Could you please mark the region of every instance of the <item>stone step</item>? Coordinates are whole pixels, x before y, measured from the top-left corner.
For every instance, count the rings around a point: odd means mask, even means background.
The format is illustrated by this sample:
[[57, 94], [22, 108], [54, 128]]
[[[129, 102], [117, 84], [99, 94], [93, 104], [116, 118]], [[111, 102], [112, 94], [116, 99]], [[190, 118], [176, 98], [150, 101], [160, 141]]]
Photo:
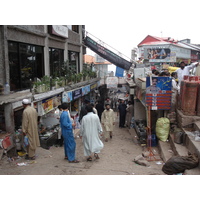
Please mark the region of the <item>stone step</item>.
[[169, 141], [164, 142], [159, 140], [158, 141], [158, 146], [160, 153], [161, 157], [163, 160], [165, 162], [171, 158], [174, 154], [173, 150], [172, 149]]
[[188, 156], [188, 149], [182, 144], [178, 144], [174, 142], [174, 134], [170, 133], [169, 137], [169, 141], [172, 149], [175, 155], [182, 156]]

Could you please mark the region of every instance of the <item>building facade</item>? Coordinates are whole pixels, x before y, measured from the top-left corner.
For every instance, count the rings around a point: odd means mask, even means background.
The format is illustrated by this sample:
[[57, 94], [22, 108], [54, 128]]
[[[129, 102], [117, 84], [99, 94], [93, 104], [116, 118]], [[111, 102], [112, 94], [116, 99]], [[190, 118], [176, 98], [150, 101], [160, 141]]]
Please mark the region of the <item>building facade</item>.
[[[36, 93], [32, 90], [34, 82], [39, 79], [40, 80], [44, 77], [49, 77], [54, 78], [68, 75], [68, 69], [63, 69], [66, 63], [69, 68], [73, 68], [73, 74], [79, 74], [83, 70], [83, 56], [86, 52], [86, 48], [82, 43], [84, 36], [85, 25], [5, 25], [1, 25], [0, 28], [0, 104], [0, 130], [12, 133], [15, 131], [16, 127], [19, 128], [20, 120], [18, 120], [22, 113], [22, 99], [26, 98], [31, 100], [32, 104], [37, 110], [40, 116], [51, 110], [59, 104], [63, 99], [63, 93], [69, 91], [72, 95], [72, 99], [67, 103], [74, 104], [70, 107], [76, 106], [76, 111], [81, 105], [81, 101], [83, 88], [87, 85], [90, 89], [90, 85], [97, 84], [98, 80], [92, 77], [85, 80], [81, 79], [81, 81], [77, 82], [72, 81], [72, 84], [68, 84], [63, 86], [51, 88], [47, 92]], [[3, 87], [7, 83], [10, 85], [10, 94], [4, 95]], [[47, 110], [44, 110], [44, 103], [51, 105]]]

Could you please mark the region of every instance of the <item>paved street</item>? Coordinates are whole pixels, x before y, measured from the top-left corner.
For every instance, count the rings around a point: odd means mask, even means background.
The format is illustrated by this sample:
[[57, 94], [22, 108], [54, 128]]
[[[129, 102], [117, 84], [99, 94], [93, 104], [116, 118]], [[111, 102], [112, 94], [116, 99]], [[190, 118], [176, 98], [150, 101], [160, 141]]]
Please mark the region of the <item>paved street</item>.
[[[107, 142], [104, 142], [104, 148], [101, 153], [99, 161], [94, 159], [92, 162], [87, 162], [83, 154], [83, 146], [81, 141], [78, 137], [76, 140], [77, 146], [77, 158], [81, 163], [68, 163], [68, 161], [64, 160], [64, 151], [63, 147], [56, 147], [54, 146], [47, 150], [40, 147], [37, 150], [37, 159], [34, 161], [29, 161], [28, 165], [24, 166], [17, 166], [16, 162], [20, 163], [27, 162], [24, 158], [16, 159], [18, 160], [8, 162], [5, 156], [1, 162], [0, 160], [0, 174], [37, 175], [155, 175], [164, 174], [161, 169], [163, 164], [158, 164], [157, 165], [158, 161], [150, 161], [150, 167], [141, 166], [133, 162], [135, 157], [142, 153], [143, 149], [137, 141], [136, 137], [132, 134], [131, 135], [127, 128], [118, 128], [118, 122], [117, 122], [114, 130], [114, 134], [112, 139]], [[158, 152], [157, 148], [154, 149]], [[133, 134], [133, 128], [132, 131]]]

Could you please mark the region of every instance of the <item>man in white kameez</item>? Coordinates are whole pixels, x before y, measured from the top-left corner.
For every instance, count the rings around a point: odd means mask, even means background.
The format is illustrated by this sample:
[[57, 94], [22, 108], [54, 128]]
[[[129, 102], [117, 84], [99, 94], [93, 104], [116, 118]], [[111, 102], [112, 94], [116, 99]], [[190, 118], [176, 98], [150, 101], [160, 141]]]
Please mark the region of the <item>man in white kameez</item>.
[[114, 111], [111, 109], [109, 104], [106, 104], [106, 108], [102, 114], [102, 118], [101, 119], [102, 125], [104, 126], [105, 132], [104, 136], [105, 138], [105, 142], [108, 142], [108, 136], [109, 138], [109, 135], [112, 140], [112, 136], [115, 122], [115, 118]]
[[88, 157], [87, 160], [88, 161], [92, 161], [92, 153], [94, 153], [94, 157], [97, 159], [99, 159], [98, 153], [99, 155], [100, 151], [104, 146], [101, 140], [100, 139], [100, 135], [102, 135], [102, 129], [100, 121], [98, 115], [94, 114], [93, 112], [93, 108], [91, 105], [87, 105], [86, 108], [86, 109], [88, 113], [83, 117], [81, 122], [80, 137], [82, 139], [84, 147], [84, 155]]

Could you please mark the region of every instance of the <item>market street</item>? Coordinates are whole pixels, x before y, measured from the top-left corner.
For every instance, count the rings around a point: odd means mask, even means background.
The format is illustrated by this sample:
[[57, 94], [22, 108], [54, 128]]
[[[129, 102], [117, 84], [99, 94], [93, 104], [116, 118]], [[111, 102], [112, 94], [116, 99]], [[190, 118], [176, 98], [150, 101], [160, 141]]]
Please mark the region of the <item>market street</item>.
[[[118, 120], [116, 123], [112, 140], [109, 139], [109, 141], [104, 143], [104, 148], [99, 155], [101, 159], [97, 160], [93, 159], [93, 162], [87, 162], [83, 154], [83, 146], [81, 141], [78, 137], [76, 140], [77, 145], [76, 150], [77, 159], [81, 162], [79, 163], [68, 163], [68, 161], [64, 160], [64, 147], [57, 147], [53, 146], [48, 150], [39, 147], [36, 153], [37, 157], [35, 161], [28, 161], [23, 158], [8, 162], [8, 159], [5, 155], [0, 162], [0, 174], [3, 175], [165, 175], [162, 171], [163, 162], [153, 161], [150, 162], [150, 167], [142, 166], [137, 164], [133, 162], [134, 158], [143, 152], [142, 146], [138, 143], [137, 139], [134, 135], [129, 132], [128, 128], [118, 128]], [[30, 163], [25, 166], [17, 166], [16, 162], [17, 163]], [[153, 148], [157, 151], [158, 152], [157, 148]]]

